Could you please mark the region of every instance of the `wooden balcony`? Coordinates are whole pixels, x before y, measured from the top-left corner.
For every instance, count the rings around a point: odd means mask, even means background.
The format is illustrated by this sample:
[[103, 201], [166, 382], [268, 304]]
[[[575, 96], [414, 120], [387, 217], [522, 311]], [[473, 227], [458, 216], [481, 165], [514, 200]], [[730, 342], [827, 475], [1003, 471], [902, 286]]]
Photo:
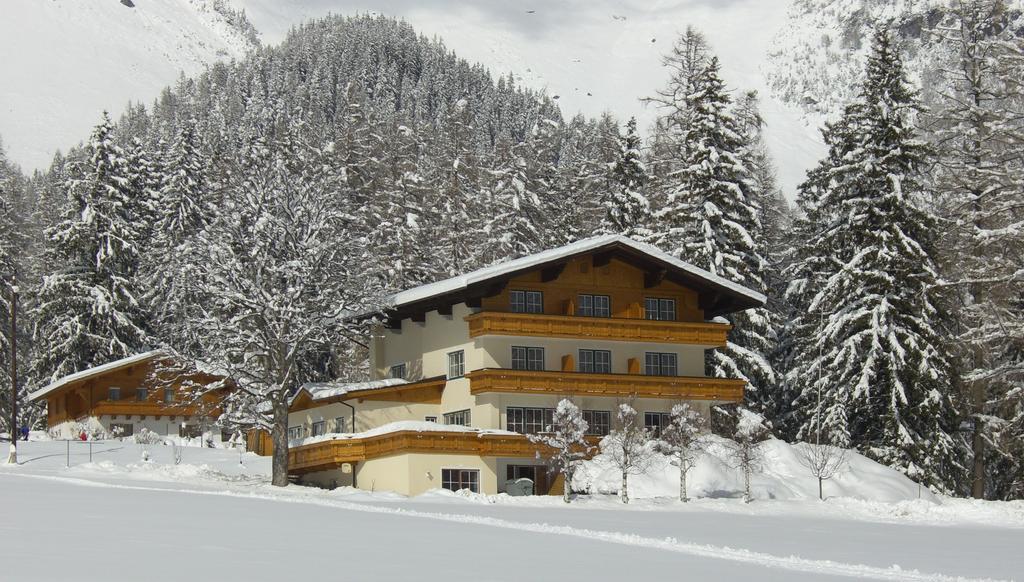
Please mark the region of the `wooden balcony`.
[[136, 400], [102, 400], [95, 403], [88, 414], [93, 416], [112, 415], [169, 416], [192, 416], [200, 414], [207, 416], [215, 417], [220, 415], [220, 410], [208, 404], [196, 405], [188, 403], [174, 402], [166, 403], [153, 400], [140, 401]]
[[530, 394], [596, 396], [623, 398], [633, 397], [742, 402], [745, 381], [737, 379], [669, 376], [653, 376], [634, 374], [614, 374], [498, 369], [482, 369], [465, 374], [470, 381], [470, 390], [473, 395], [491, 392], [526, 393]]
[[724, 347], [731, 325], [719, 323], [663, 321], [628, 318], [608, 318], [502, 312], [480, 312], [466, 317], [471, 338], [486, 335], [534, 336], [574, 339], [586, 339], [653, 342]]
[[[524, 435], [488, 434], [484, 433], [433, 431], [424, 432], [410, 431], [399, 431], [365, 438], [352, 438], [323, 441], [289, 448], [289, 472], [298, 474], [335, 468], [344, 463], [353, 463], [379, 457], [404, 453], [452, 454], [466, 454], [484, 456], [534, 458], [538, 452], [545, 453], [545, 447], [533, 443]], [[596, 439], [587, 438], [596, 446]]]

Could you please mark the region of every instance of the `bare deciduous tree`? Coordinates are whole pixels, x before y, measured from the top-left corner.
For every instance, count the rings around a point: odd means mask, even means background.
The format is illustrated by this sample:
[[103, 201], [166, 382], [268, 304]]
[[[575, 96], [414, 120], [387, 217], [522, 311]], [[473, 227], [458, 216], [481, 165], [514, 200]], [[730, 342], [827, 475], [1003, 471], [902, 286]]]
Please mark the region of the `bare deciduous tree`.
[[670, 457], [673, 464], [680, 469], [680, 489], [679, 498], [683, 503], [688, 501], [686, 482], [686, 475], [693, 467], [705, 448], [705, 441], [701, 434], [703, 419], [698, 412], [685, 403], [674, 405], [671, 412], [671, 420], [669, 425], [663, 428], [659, 439], [655, 442], [655, 450]]
[[798, 453], [798, 459], [801, 464], [810, 470], [811, 474], [818, 480], [819, 499], [823, 501], [823, 481], [833, 478], [845, 466], [846, 456], [846, 449], [828, 444], [817, 444], [803, 443]]
[[648, 470], [654, 455], [654, 450], [652, 444], [652, 433], [639, 423], [637, 411], [629, 404], [621, 403], [617, 413], [618, 428], [602, 439], [600, 446], [602, 453], [608, 457], [622, 473], [622, 484], [620, 490], [620, 498], [623, 503], [629, 503], [628, 484], [628, 476], [643, 474]]
[[532, 443], [544, 445], [549, 451], [548, 462], [564, 477], [563, 499], [566, 504], [570, 502], [571, 485], [573, 476], [581, 461], [588, 458], [593, 448], [587, 441], [585, 437], [589, 424], [584, 420], [580, 409], [570, 400], [562, 399], [557, 406], [547, 433], [527, 436]]

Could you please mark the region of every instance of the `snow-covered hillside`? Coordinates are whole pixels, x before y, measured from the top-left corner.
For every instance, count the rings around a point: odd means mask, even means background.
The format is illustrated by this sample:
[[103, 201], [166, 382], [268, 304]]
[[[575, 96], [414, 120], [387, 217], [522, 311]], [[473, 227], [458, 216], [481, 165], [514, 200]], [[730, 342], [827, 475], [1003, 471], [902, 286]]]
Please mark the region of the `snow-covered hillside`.
[[[937, 64], [936, 49], [929, 40], [928, 31], [942, 23], [949, 0], [793, 0], [786, 23], [771, 43], [767, 79], [775, 95], [782, 101], [801, 107], [810, 121], [815, 124], [836, 117], [853, 97], [864, 75], [863, 71], [868, 52], [870, 31], [878, 23], [888, 23], [899, 40], [909, 75], [914, 83], [920, 87], [928, 88], [927, 70]], [[1024, 28], [1024, 0], [1007, 0], [1008, 11], [1017, 19], [1016, 28]]]
[[758, 89], [763, 98], [762, 107], [767, 125], [766, 140], [778, 166], [781, 185], [790, 197], [808, 169], [824, 154], [817, 128], [803, 121], [799, 109], [771, 96], [763, 74], [769, 44], [786, 22], [788, 0], [736, 0], [712, 3], [706, 0], [671, 0], [656, 2], [598, 0], [522, 3], [454, 3], [360, 0], [341, 3], [337, 0], [231, 0], [233, 4], [244, 9], [267, 43], [277, 42], [300, 21], [332, 13], [377, 13], [404, 18], [422, 34], [439, 37], [461, 57], [484, 64], [496, 74], [511, 73], [528, 86], [545, 89], [557, 97], [566, 117], [580, 111], [593, 117], [607, 110], [624, 121], [635, 114], [641, 128], [649, 126], [658, 112], [641, 104], [639, 99], [662, 87], [667, 77], [660, 58], [689, 24], [705, 33], [722, 62], [724, 79], [733, 90]]
[[150, 102], [182, 73], [193, 75], [215, 60], [241, 57], [258, 43], [250, 28], [221, 0], [4, 0], [0, 5], [0, 87], [0, 134], [9, 157], [27, 171], [48, 166], [56, 150], [65, 150], [86, 137], [105, 108], [118, 115], [129, 101]]

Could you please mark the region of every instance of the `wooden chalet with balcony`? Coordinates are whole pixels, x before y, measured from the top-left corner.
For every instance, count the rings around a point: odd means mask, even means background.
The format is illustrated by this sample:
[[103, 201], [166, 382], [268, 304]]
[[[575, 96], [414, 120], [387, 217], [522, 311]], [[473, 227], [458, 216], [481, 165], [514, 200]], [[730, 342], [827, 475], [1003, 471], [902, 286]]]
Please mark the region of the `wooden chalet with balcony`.
[[[125, 437], [131, 436], [144, 428], [163, 436], [197, 437], [208, 431], [220, 413], [220, 404], [227, 386], [209, 390], [199, 387], [223, 384], [221, 376], [196, 372], [184, 374], [173, 372], [174, 364], [161, 351], [151, 351], [87, 369], [60, 379], [29, 395], [33, 402], [45, 401], [47, 405], [47, 424], [51, 431], [74, 439], [80, 431]], [[214, 440], [220, 440], [221, 436], [218, 431]]]
[[705, 377], [705, 351], [725, 346], [730, 326], [715, 317], [764, 304], [764, 296], [665, 254], [654, 247], [620, 236], [603, 235], [399, 293], [387, 299], [385, 312], [363, 314], [381, 322], [373, 334], [370, 350], [371, 381], [359, 384], [323, 384], [306, 386], [294, 397], [290, 413], [290, 470], [302, 481], [327, 486], [349, 485], [415, 495], [431, 488], [468, 489], [485, 493], [502, 492], [509, 481], [526, 476], [535, 482], [537, 492], [558, 492], [562, 485], [548, 475], [528, 434], [546, 431], [558, 400], [569, 397], [582, 409], [595, 441], [612, 429], [616, 404], [631, 400], [648, 427], [657, 432], [666, 422], [672, 405], [685, 400], [709, 417], [712, 406], [742, 402], [743, 380]]

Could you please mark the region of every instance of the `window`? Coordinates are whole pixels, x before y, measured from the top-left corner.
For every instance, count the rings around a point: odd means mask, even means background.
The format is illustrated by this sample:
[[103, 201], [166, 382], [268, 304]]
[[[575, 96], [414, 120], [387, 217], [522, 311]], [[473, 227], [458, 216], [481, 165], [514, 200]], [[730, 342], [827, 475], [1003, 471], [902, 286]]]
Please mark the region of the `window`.
[[181, 425], [179, 428], [179, 437], [186, 438], [198, 438], [202, 436], [203, 432], [202, 427], [197, 424], [193, 424], [189, 425]]
[[432, 422], [436, 423], [438, 418], [437, 416], [425, 416], [424, 418], [426, 422]]
[[512, 368], [518, 370], [544, 370], [544, 348], [532, 347], [512, 346]]
[[610, 297], [606, 295], [579, 294], [578, 299], [579, 302], [577, 314], [581, 316], [598, 317], [611, 317], [610, 306]]
[[406, 364], [404, 363], [391, 366], [390, 371], [390, 377], [395, 378], [404, 379], [406, 376]]
[[554, 408], [530, 408], [510, 407], [506, 409], [506, 424], [507, 430], [524, 434], [534, 434], [552, 431]]
[[541, 292], [537, 291], [512, 290], [510, 293], [510, 307], [512, 312], [521, 313], [535, 313], [539, 314], [544, 312], [543, 305], [543, 296]]
[[675, 299], [645, 298], [645, 319], [655, 320], [676, 321], [676, 303]]
[[453, 425], [470, 426], [471, 422], [471, 415], [470, 410], [466, 410], [458, 411], [444, 414], [444, 425]]
[[129, 437], [133, 436], [133, 424], [127, 423], [110, 423], [110, 433], [116, 437]]
[[175, 395], [174, 390], [169, 388], [165, 388], [163, 392], [163, 401], [166, 403], [171, 403], [175, 401]]
[[591, 435], [604, 436], [610, 434], [610, 411], [604, 411], [584, 410], [582, 413], [583, 418], [588, 424], [587, 435]]
[[645, 374], [649, 375], [664, 376], [678, 376], [677, 355], [673, 353], [657, 353], [649, 352], [645, 354]]
[[108, 400], [113, 401], [117, 401], [121, 399], [121, 389], [118, 387], [110, 387], [108, 390]]
[[467, 489], [475, 493], [479, 493], [479, 471], [468, 469], [442, 469], [442, 488], [452, 491], [458, 491], [463, 489]]
[[334, 421], [334, 431], [337, 433], [345, 433], [346, 431], [347, 419], [344, 417], [337, 417]]
[[644, 415], [644, 424], [645, 428], [652, 431], [655, 436], [660, 436], [662, 429], [670, 424], [671, 418], [668, 413], [646, 412]]
[[313, 422], [312, 425], [311, 436], [320, 436], [326, 433], [326, 422], [321, 420], [322, 421]]
[[303, 438], [303, 428], [301, 425], [299, 426], [288, 427], [288, 438], [294, 440]]
[[448, 375], [448, 379], [461, 378], [464, 374], [465, 363], [464, 358], [464, 351], [460, 350], [448, 354], [449, 360]]
[[611, 352], [607, 350], [590, 350], [580, 349], [579, 354], [578, 371], [582, 372], [599, 373], [611, 373]]
[[147, 388], [137, 388], [136, 393], [136, 401], [146, 401], [148, 398], [149, 392]]

